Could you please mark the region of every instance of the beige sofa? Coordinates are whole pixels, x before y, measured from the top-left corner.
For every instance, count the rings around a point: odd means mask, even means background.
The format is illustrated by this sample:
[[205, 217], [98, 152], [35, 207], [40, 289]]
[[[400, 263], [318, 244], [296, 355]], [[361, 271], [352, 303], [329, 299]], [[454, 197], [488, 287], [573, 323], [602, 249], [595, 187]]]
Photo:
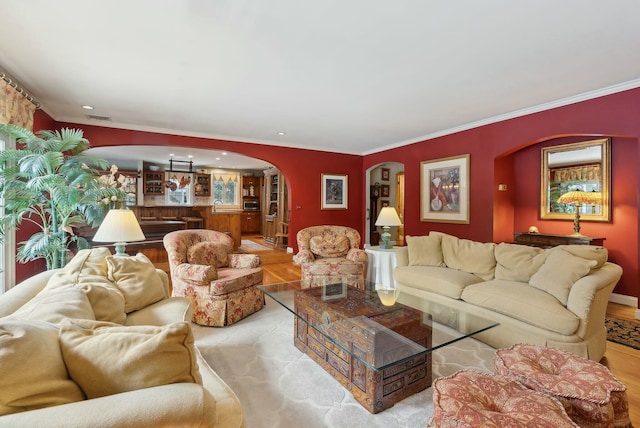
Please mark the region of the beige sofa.
[[168, 276], [140, 254], [127, 260], [112, 257], [106, 249], [81, 250], [65, 268], [38, 274], [17, 285], [0, 297], [0, 364], [3, 375], [0, 381], [0, 427], [33, 426], [62, 427], [147, 427], [151, 426], [244, 427], [244, 417], [237, 396], [210, 367], [195, 347], [190, 326], [191, 308], [186, 298], [169, 298]]
[[[468, 313], [464, 320], [472, 329], [474, 315], [497, 321], [501, 324], [474, 337], [496, 348], [505, 348], [517, 343], [527, 343], [564, 349], [595, 361], [602, 359], [606, 349], [606, 330], [604, 322], [609, 296], [623, 273], [618, 265], [607, 261], [608, 253], [605, 247], [577, 245], [568, 245], [545, 249], [506, 243], [480, 243], [432, 231], [428, 236], [406, 236], [407, 246], [398, 250], [394, 279], [400, 292], [400, 302], [423, 305], [427, 311], [431, 302]], [[438, 315], [451, 318], [453, 312]]]

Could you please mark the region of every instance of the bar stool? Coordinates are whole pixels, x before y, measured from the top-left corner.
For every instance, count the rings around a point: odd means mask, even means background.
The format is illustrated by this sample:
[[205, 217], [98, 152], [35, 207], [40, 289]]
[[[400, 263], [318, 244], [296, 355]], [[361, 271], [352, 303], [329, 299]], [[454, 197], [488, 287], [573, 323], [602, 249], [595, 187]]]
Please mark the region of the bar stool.
[[199, 217], [183, 217], [182, 220], [184, 221], [186, 225], [185, 229], [202, 229], [204, 224], [204, 222], [203, 218]]

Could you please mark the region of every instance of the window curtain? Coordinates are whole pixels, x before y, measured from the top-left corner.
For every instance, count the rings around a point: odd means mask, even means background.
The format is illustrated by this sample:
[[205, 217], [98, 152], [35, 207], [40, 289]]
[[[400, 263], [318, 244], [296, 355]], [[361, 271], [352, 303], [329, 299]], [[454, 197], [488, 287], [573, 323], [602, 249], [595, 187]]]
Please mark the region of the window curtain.
[[213, 180], [216, 181], [220, 181], [229, 183], [230, 182], [237, 182], [238, 180], [238, 173], [218, 173], [214, 172], [213, 175]]
[[0, 79], [0, 123], [13, 124], [29, 130], [33, 129], [34, 114], [37, 106], [31, 101], [19, 90], [3, 79]]

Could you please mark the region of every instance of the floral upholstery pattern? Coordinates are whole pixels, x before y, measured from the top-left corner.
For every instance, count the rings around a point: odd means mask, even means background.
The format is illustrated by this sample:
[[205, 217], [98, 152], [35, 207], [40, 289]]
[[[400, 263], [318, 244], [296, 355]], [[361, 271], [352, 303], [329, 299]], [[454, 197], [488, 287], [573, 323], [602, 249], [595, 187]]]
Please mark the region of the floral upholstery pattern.
[[561, 401], [572, 420], [582, 427], [631, 427], [628, 411], [628, 404], [625, 385], [615, 378], [608, 368], [601, 364], [562, 350], [526, 344], [518, 344], [506, 349], [501, 349], [496, 352], [494, 359], [495, 368], [497, 373], [518, 381], [532, 389], [552, 396]]
[[[349, 277], [350, 284], [364, 284], [364, 280], [367, 269], [368, 257], [365, 251], [360, 248], [361, 237], [357, 230], [349, 227], [341, 226], [324, 225], [310, 227], [300, 230], [297, 234], [298, 253], [293, 258], [294, 263], [301, 266], [301, 287], [306, 288], [323, 285], [328, 281], [339, 281]], [[342, 255], [340, 258], [335, 255]]]
[[513, 427], [534, 427], [541, 428], [578, 427], [567, 415], [561, 403], [555, 398], [529, 389], [517, 382], [498, 375], [471, 370], [461, 370], [448, 377], [437, 378], [433, 383], [433, 415], [427, 427], [458, 428], [485, 427], [490, 428]]
[[[165, 235], [163, 242], [168, 254], [172, 285], [172, 295], [186, 297], [191, 301], [193, 309], [193, 322], [207, 326], [223, 326], [232, 324], [264, 307], [264, 294], [256, 287], [262, 283], [263, 273], [260, 257], [253, 254], [233, 254], [233, 240], [226, 233], [200, 229], [191, 229], [172, 232]], [[190, 262], [207, 262], [208, 264], [195, 264]]]

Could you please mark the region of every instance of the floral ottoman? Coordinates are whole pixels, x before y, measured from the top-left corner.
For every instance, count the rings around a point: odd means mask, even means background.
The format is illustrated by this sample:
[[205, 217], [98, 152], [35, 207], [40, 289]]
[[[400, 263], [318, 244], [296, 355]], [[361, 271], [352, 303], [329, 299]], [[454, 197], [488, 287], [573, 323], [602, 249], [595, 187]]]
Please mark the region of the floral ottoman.
[[433, 415], [427, 426], [445, 428], [488, 427], [528, 427], [547, 428], [578, 427], [568, 416], [561, 403], [553, 397], [534, 391], [517, 382], [501, 376], [472, 370], [461, 370], [448, 377], [437, 378], [433, 383]]
[[533, 390], [547, 394], [561, 401], [572, 420], [583, 428], [608, 427], [632, 427], [628, 413], [628, 404], [625, 385], [615, 378], [611, 372], [603, 365], [563, 350], [525, 344], [516, 344], [510, 348], [497, 350], [494, 359], [496, 373], [520, 382]]

